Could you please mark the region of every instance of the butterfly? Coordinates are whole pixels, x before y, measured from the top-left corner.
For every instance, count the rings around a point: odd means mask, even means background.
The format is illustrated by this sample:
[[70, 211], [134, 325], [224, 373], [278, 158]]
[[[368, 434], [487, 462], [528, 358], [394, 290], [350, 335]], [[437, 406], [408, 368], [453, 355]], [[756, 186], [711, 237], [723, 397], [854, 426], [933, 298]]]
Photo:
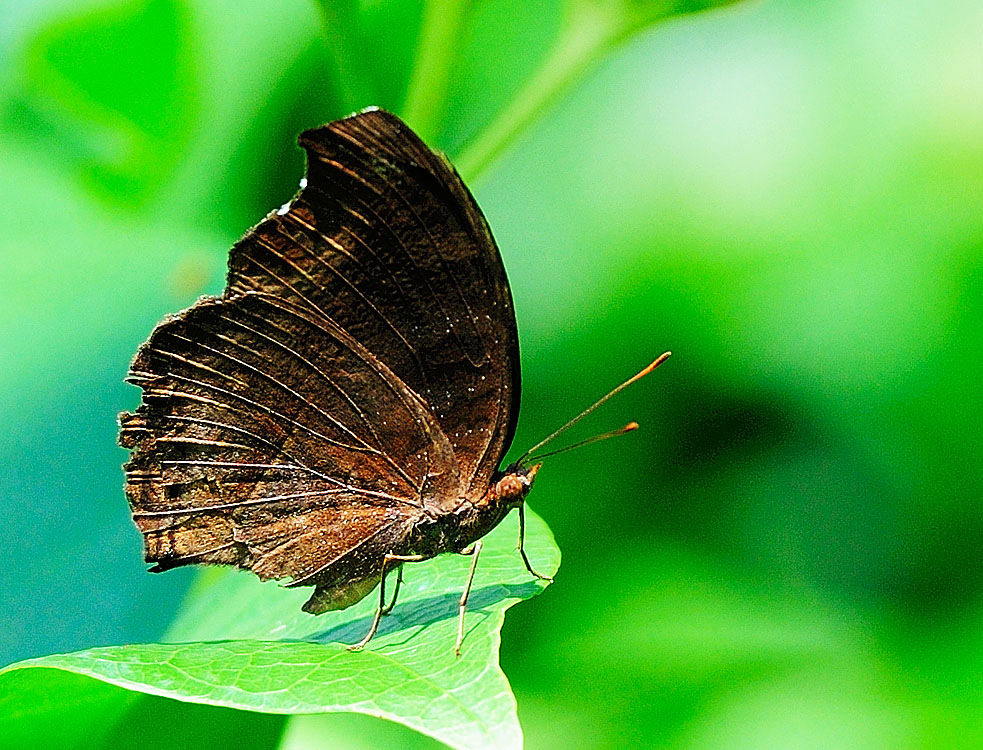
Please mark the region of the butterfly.
[[[314, 587], [303, 609], [313, 614], [349, 607], [379, 587], [379, 603], [368, 634], [350, 649], [362, 649], [376, 633], [381, 617], [395, 605], [404, 563], [422, 561], [446, 552], [472, 556], [471, 571], [461, 598], [456, 654], [464, 637], [464, 612], [483, 537], [517, 507], [519, 516], [519, 554], [530, 575], [550, 581], [532, 567], [524, 548], [524, 501], [540, 466], [524, 459], [499, 469], [516, 429], [520, 392], [518, 338], [513, 303], [501, 256], [481, 211], [453, 167], [393, 114], [372, 108], [299, 135], [309, 163], [298, 194], [246, 233], [230, 250], [226, 291], [219, 297], [203, 297], [185, 311], [165, 318], [138, 350], [126, 379], [143, 390], [140, 407], [120, 415], [119, 443], [133, 452], [125, 466], [126, 494], [154, 573], [189, 564], [224, 564], [249, 569], [262, 579], [290, 579], [285, 585]], [[385, 576], [398, 570], [391, 604], [386, 603]]]

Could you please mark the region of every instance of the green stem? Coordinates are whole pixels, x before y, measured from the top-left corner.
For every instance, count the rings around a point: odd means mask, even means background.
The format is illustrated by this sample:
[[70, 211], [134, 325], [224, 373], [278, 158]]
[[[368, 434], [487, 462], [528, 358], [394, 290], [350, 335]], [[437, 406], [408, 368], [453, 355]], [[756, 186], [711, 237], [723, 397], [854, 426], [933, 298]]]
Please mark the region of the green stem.
[[375, 93], [364, 71], [358, 63], [357, 50], [360, 40], [358, 11], [354, 3], [335, 0], [316, 0], [321, 13], [327, 45], [334, 60], [340, 94], [344, 111], [353, 111], [375, 104]]
[[408, 82], [406, 99], [402, 109], [403, 117], [425, 141], [430, 142], [436, 135], [443, 117], [448, 86], [460, 43], [459, 39], [466, 14], [470, 7], [470, 0], [429, 0], [424, 7], [415, 63]]
[[583, 3], [576, 3], [572, 7], [553, 47], [541, 65], [510, 104], [464, 150], [454, 161], [465, 180], [473, 181], [538, 117], [550, 106], [622, 35], [623, 29], [620, 19], [598, 7]]

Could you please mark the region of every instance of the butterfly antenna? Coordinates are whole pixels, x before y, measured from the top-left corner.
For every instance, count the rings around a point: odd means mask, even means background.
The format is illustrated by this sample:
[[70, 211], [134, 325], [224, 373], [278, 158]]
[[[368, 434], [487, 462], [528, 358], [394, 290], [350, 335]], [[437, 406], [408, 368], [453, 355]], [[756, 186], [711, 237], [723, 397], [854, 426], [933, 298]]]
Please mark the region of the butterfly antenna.
[[529, 460], [537, 461], [573, 450], [597, 442], [622, 435], [635, 430], [639, 427], [638, 422], [630, 422], [621, 428], [588, 438], [567, 446], [541, 454], [529, 457]]
[[[670, 356], [672, 352], [665, 352], [645, 368], [635, 375], [613, 389], [583, 411], [528, 450], [516, 461], [516, 465], [521, 465], [535, 452], [546, 445], [587, 416], [615, 395], [654, 370]], [[572, 449], [576, 447], [632, 431], [638, 427], [637, 423], [632, 422], [624, 427], [609, 433], [593, 437], [554, 452], [538, 456], [537, 459]]]

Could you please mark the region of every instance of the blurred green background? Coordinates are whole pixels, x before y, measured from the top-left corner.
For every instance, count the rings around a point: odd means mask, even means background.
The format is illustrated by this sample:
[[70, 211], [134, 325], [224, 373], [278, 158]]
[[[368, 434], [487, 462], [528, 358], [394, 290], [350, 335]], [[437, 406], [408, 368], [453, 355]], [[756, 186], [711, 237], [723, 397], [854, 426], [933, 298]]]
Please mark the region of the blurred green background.
[[[399, 112], [458, 163], [494, 229], [510, 275], [519, 321], [525, 391], [516, 448], [522, 450], [666, 348], [676, 353], [668, 364], [590, 419], [583, 435], [638, 420], [639, 433], [550, 461], [530, 500], [550, 524], [565, 555], [556, 586], [507, 616], [502, 656], [530, 748], [978, 748], [983, 744], [983, 9], [977, 0], [766, 0], [685, 17], [625, 37], [483, 161], [475, 150], [545, 59], [571, 8], [646, 12], [644, 1], [382, 0], [246, 2], [227, 0], [5, 0], [0, 12], [0, 664], [44, 653], [159, 638], [191, 580], [192, 570], [148, 576], [123, 495], [114, 414], [137, 403], [137, 390], [121, 383], [130, 357], [160, 317], [221, 288], [227, 247], [250, 226], [293, 195], [304, 165], [296, 133], [371, 103]], [[282, 747], [432, 746], [433, 742], [367, 717], [330, 716], [291, 720]], [[421, 22], [445, 42], [418, 45]], [[433, 20], [457, 9], [456, 28]]]

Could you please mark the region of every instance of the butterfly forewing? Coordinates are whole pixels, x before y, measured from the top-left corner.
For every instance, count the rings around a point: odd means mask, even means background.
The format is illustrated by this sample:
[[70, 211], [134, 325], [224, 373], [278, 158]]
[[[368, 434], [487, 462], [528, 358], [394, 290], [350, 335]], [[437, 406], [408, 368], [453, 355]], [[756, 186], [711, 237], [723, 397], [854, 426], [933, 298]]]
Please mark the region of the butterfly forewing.
[[453, 446], [463, 484], [483, 490], [511, 435], [517, 410], [519, 378], [514, 312], [502, 261], [487, 226], [472, 197], [447, 161], [429, 149], [397, 117], [375, 110], [304, 133], [299, 140], [308, 152], [308, 184], [283, 214], [272, 215], [233, 249], [230, 261], [230, 289], [271, 289], [336, 321], [372, 352], [385, 353], [386, 364], [427, 404]]
[[301, 135], [309, 160], [307, 184], [297, 197], [248, 233], [231, 251], [228, 287], [221, 298], [207, 298], [159, 325], [133, 361], [130, 379], [144, 390], [137, 413], [121, 415], [121, 443], [135, 449], [127, 468], [127, 494], [146, 543], [147, 558], [161, 569], [197, 562], [235, 564], [271, 578], [292, 577], [297, 584], [318, 584], [319, 609], [346, 605], [372, 581], [386, 552], [393, 552], [422, 513], [442, 513], [483, 494], [512, 436], [518, 397], [518, 365], [514, 313], [500, 257], [481, 214], [453, 169], [392, 115], [373, 110]]

